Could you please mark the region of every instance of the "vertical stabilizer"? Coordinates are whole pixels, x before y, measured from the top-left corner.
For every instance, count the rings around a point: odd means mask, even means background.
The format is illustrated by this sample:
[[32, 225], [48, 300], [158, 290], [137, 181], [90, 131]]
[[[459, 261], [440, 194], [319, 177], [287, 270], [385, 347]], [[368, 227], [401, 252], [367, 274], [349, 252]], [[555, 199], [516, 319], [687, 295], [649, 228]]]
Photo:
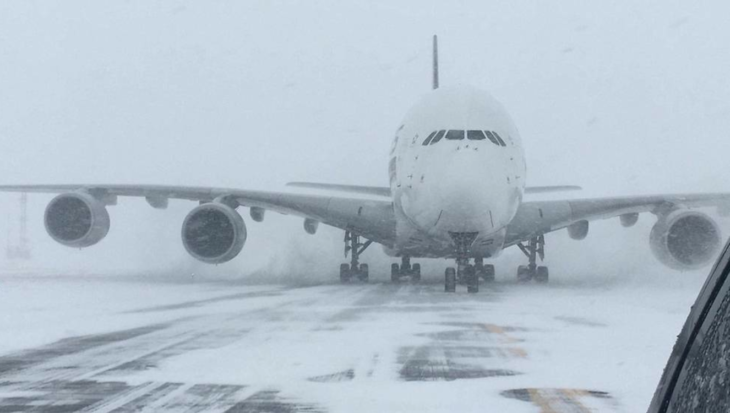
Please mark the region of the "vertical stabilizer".
[[438, 42], [437, 35], [433, 35], [433, 65], [432, 69], [433, 73], [432, 85], [432, 89], [437, 89], [439, 86], [439, 81], [438, 58]]

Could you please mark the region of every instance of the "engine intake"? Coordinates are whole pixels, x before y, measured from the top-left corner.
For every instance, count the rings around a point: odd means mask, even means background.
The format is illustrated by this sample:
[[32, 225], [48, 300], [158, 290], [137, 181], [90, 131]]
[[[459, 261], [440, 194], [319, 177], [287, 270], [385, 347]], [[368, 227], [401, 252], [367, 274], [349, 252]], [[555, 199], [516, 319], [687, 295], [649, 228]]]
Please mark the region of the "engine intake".
[[44, 215], [44, 223], [47, 233], [57, 242], [68, 247], [83, 248], [96, 244], [106, 236], [110, 228], [110, 220], [109, 215], [104, 204], [86, 192], [62, 193], [52, 199], [46, 208]]
[[247, 236], [246, 228], [242, 217], [230, 206], [217, 202], [213, 202], [198, 206], [189, 213], [182, 224], [182, 239], [185, 249], [193, 257], [205, 263], [216, 264], [227, 262], [236, 257], [244, 246]]
[[666, 266], [678, 270], [689, 270], [698, 269], [710, 263], [717, 253], [721, 245], [721, 237], [720, 230], [715, 221], [705, 214], [697, 211], [681, 210], [676, 210], [665, 215], [661, 216], [651, 231], [650, 238], [651, 249], [655, 257]]
[[303, 225], [306, 232], [311, 235], [314, 235], [317, 231], [320, 222], [309, 218], [306, 218]]

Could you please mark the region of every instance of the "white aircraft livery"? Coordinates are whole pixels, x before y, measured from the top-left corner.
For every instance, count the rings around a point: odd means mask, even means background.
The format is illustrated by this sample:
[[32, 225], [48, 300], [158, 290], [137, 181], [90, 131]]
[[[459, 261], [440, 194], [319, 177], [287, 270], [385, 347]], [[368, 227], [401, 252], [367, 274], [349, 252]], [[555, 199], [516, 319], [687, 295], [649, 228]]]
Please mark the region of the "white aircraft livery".
[[109, 232], [110, 220], [107, 207], [115, 204], [119, 196], [145, 197], [152, 208], [167, 208], [169, 198], [199, 201], [182, 223], [182, 243], [188, 253], [198, 260], [213, 264], [226, 262], [236, 257], [246, 242], [246, 226], [237, 208], [248, 207], [251, 219], [261, 223], [267, 210], [303, 217], [305, 231], [314, 235], [320, 222], [344, 230], [346, 251], [350, 253], [350, 262], [340, 265], [341, 282], [368, 281], [368, 265], [360, 262], [360, 254], [374, 242], [381, 244], [388, 255], [400, 258], [400, 263], [392, 263], [391, 279], [396, 282], [405, 277], [415, 282], [421, 278], [420, 264], [410, 262], [414, 258], [446, 258], [455, 260], [455, 265], [445, 270], [445, 291], [454, 292], [458, 284], [465, 284], [468, 292], [478, 292], [480, 282], [494, 282], [494, 266], [483, 261], [498, 256], [505, 248], [516, 246], [527, 256], [527, 265], [518, 266], [517, 276], [520, 281], [548, 282], [548, 268], [537, 264], [545, 255], [544, 234], [566, 228], [571, 238], [580, 240], [587, 236], [590, 221], [617, 217], [625, 228], [634, 225], [643, 211], [658, 216], [650, 235], [651, 250], [659, 261], [670, 268], [683, 270], [699, 268], [710, 263], [718, 251], [722, 240], [718, 225], [708, 215], [692, 208], [715, 207], [722, 214], [730, 213], [730, 194], [685, 194], [554, 201], [523, 201], [523, 194], [580, 189], [574, 186], [526, 187], [526, 164], [520, 135], [505, 109], [486, 92], [472, 87], [439, 88], [437, 38], [433, 38], [433, 91], [413, 106], [397, 129], [390, 154], [389, 169], [390, 187], [379, 187], [297, 182], [288, 185], [370, 195], [371, 199], [220, 188], [137, 185], [22, 185], [0, 186], [0, 191], [58, 193], [45, 208], [44, 221], [48, 234], [59, 243], [76, 248], [88, 247], [101, 241]]

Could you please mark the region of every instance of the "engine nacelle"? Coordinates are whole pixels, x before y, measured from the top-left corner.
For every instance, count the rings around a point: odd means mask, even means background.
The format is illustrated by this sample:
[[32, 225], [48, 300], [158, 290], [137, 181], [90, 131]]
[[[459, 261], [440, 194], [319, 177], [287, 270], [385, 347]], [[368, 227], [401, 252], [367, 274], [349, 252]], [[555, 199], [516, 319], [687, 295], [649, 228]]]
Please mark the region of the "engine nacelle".
[[250, 210], [250, 215], [253, 220], [257, 222], [263, 222], [265, 214], [265, 209], [257, 207], [251, 207]]
[[246, 228], [242, 217], [231, 207], [223, 203], [213, 202], [199, 205], [187, 215], [182, 226], [182, 241], [187, 252], [195, 258], [205, 263], [216, 264], [227, 262], [236, 257], [244, 246], [247, 236]]
[[589, 222], [586, 220], [582, 220], [574, 223], [567, 227], [567, 230], [570, 237], [575, 240], [581, 240], [585, 239], [588, 233], [589, 229]]
[[620, 215], [620, 222], [623, 227], [631, 227], [635, 225], [638, 221], [639, 217], [639, 213], [626, 213], [628, 214], [624, 214]]
[[76, 248], [88, 247], [101, 241], [107, 234], [110, 228], [110, 218], [104, 203], [85, 192], [72, 192], [58, 195], [49, 202], [44, 214], [44, 223], [47, 233], [57, 242], [63, 245]]
[[718, 252], [721, 245], [721, 235], [720, 230], [715, 221], [705, 214], [697, 211], [681, 210], [676, 210], [661, 216], [651, 231], [650, 238], [651, 250], [656, 258], [665, 265], [675, 270], [691, 270], [701, 268], [711, 262]]
[[314, 235], [317, 231], [319, 225], [319, 221], [308, 218], [305, 218], [304, 223], [303, 225], [306, 232], [311, 235]]

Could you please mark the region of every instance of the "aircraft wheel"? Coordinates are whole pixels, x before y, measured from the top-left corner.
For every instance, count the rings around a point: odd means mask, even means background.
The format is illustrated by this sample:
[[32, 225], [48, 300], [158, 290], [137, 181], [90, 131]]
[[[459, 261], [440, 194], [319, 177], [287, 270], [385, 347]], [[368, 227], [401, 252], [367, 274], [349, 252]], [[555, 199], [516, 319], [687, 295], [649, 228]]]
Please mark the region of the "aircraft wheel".
[[454, 268], [450, 267], [445, 270], [445, 292], [451, 292], [451, 293], [455, 292], [456, 286], [456, 272]]
[[368, 264], [361, 264], [360, 266], [360, 270], [358, 276], [359, 280], [362, 282], [368, 282], [369, 278], [369, 268]]
[[400, 269], [398, 264], [394, 262], [391, 266], [391, 281], [395, 283], [399, 281], [400, 275]]
[[518, 281], [523, 283], [531, 281], [532, 277], [532, 275], [530, 271], [528, 266], [522, 265], [518, 267], [517, 275], [517, 279]]
[[350, 265], [348, 264], [341, 264], [340, 269], [340, 282], [345, 283], [349, 282], [350, 276]]
[[416, 263], [412, 265], [411, 272], [411, 280], [414, 282], [419, 282], [421, 278], [421, 268], [420, 264]]
[[495, 281], [495, 270], [494, 265], [488, 264], [490, 265], [484, 265], [481, 269], [477, 267], [477, 277], [483, 279], [487, 283], [491, 283]]
[[535, 281], [539, 283], [548, 283], [549, 279], [549, 274], [548, 267], [546, 266], [539, 266], [538, 268], [537, 266], [537, 271], [535, 277]]
[[471, 265], [467, 265], [464, 269], [464, 276], [467, 287], [467, 293], [477, 293], [479, 290], [479, 280], [477, 276], [475, 268]]

